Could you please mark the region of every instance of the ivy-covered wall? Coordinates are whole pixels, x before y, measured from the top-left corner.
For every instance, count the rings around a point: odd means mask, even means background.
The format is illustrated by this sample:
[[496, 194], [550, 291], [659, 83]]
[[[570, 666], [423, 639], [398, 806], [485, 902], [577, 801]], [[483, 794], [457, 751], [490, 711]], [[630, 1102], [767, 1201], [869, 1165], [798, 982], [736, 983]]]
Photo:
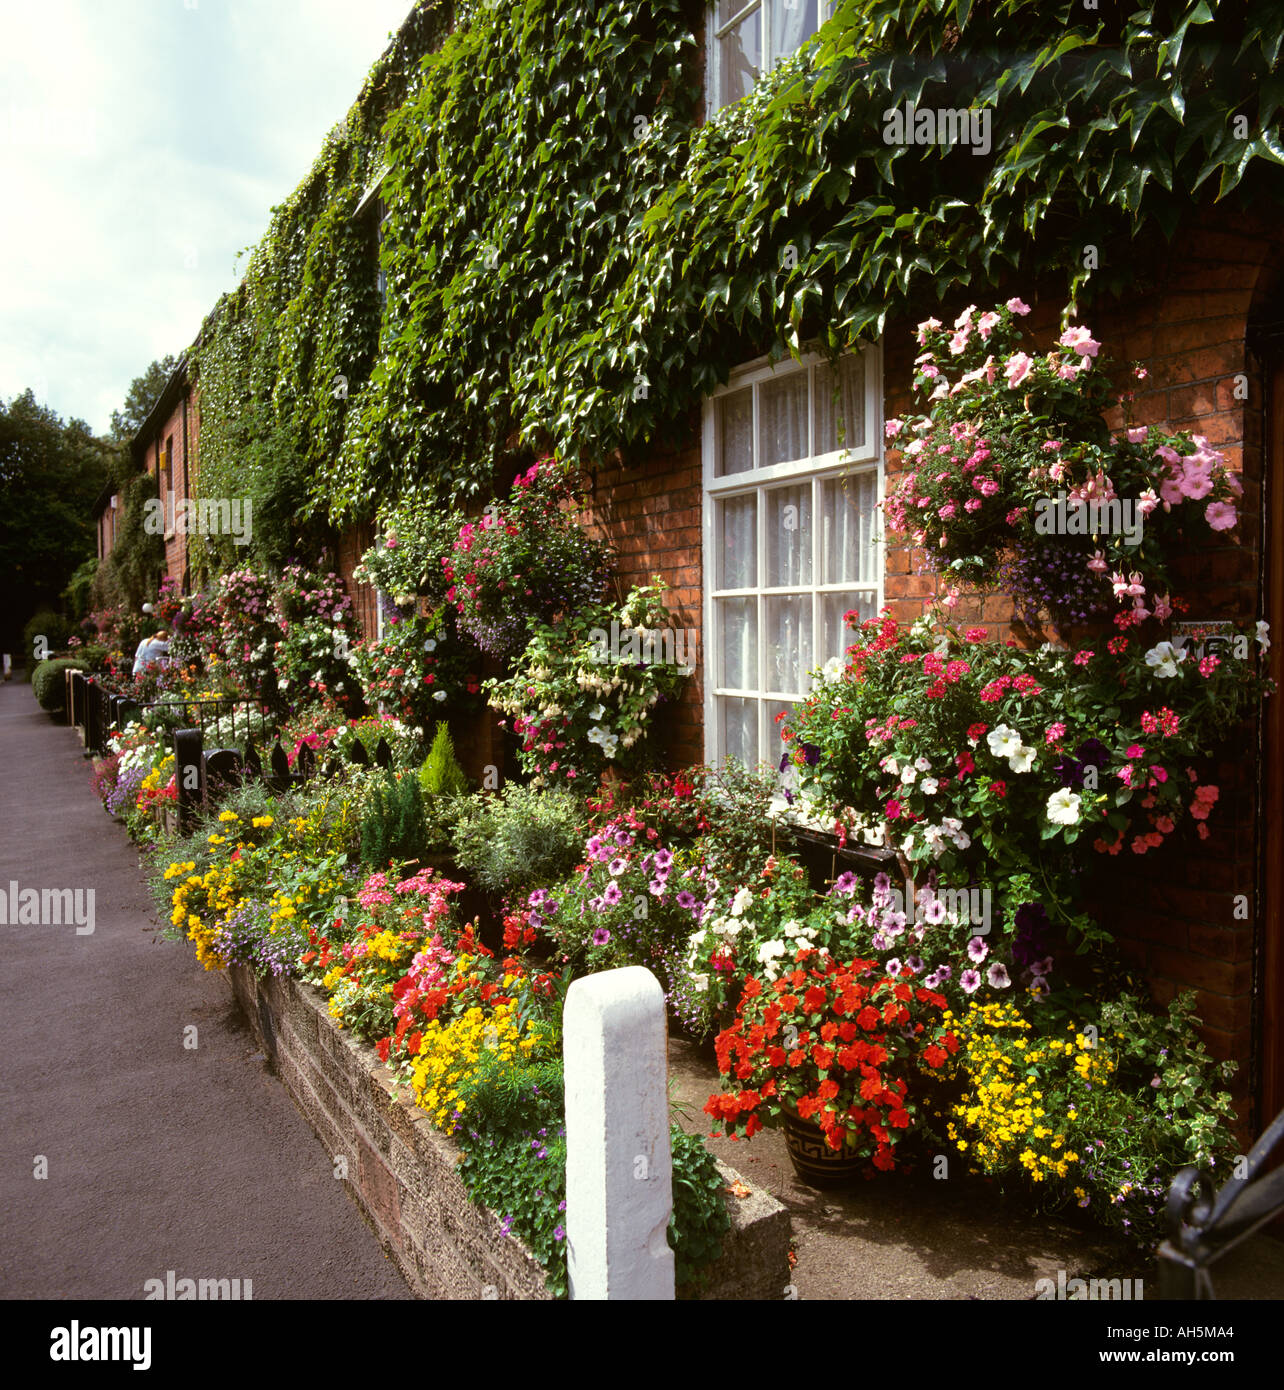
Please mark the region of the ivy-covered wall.
[[[257, 545], [266, 559], [335, 523], [370, 518], [379, 499], [415, 490], [441, 502], [483, 498], [512, 454], [549, 447], [590, 467], [672, 438], [691, 407], [745, 358], [817, 341], [836, 353], [899, 314], [924, 314], [961, 285], [974, 297], [1006, 274], [1054, 274], [1081, 297], [1136, 284], [1139, 263], [1129, 248], [1173, 233], [1192, 204], [1221, 197], [1234, 207], [1280, 198], [1284, 149], [1278, 128], [1284, 12], [1243, 1], [1175, 0], [1090, 11], [1078, 0], [843, 0], [815, 40], [783, 63], [743, 102], [702, 123], [703, 6], [695, 0], [553, 0], [456, 4], [428, 2], [416, 8], [300, 188], [276, 212], [239, 289], [211, 314], [194, 355], [202, 397], [201, 492], [254, 497]], [[885, 111], [916, 107], [990, 108], [993, 149], [983, 157], [964, 146], [887, 143]], [[375, 222], [353, 214], [384, 166], [386, 304], [375, 291]]]

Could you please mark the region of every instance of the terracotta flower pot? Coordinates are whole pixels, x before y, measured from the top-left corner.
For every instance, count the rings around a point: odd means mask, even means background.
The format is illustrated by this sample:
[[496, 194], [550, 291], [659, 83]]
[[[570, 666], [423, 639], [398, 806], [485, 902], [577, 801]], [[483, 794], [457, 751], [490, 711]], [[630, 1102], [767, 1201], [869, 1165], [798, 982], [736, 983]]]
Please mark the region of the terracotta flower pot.
[[860, 1177], [867, 1161], [848, 1148], [837, 1150], [830, 1148], [819, 1125], [800, 1117], [792, 1107], [783, 1107], [782, 1112], [783, 1130], [789, 1155], [798, 1179], [809, 1186], [823, 1189], [848, 1185]]

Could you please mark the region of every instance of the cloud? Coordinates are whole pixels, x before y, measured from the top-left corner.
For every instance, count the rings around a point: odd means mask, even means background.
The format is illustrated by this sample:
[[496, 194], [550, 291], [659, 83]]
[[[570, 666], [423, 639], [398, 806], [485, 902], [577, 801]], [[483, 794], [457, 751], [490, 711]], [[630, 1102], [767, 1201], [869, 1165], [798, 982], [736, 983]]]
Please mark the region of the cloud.
[[0, 398], [8, 399], [30, 386], [42, 402], [105, 433], [131, 382], [154, 359], [188, 346], [221, 293], [236, 285], [236, 254], [266, 231], [271, 207], [285, 200], [310, 168], [328, 131], [345, 116], [371, 67], [413, 6], [413, 0], [58, 0], [0, 0], [0, 190]]

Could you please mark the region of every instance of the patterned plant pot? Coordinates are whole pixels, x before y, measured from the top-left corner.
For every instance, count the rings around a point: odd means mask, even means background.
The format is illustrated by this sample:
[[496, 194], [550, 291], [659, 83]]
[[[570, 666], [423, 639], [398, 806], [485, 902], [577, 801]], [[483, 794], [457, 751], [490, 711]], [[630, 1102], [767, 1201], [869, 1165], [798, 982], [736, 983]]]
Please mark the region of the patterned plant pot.
[[835, 1150], [828, 1146], [823, 1130], [816, 1123], [802, 1118], [791, 1108], [787, 1107], [782, 1110], [783, 1130], [789, 1155], [798, 1179], [807, 1185], [818, 1188], [832, 1188], [848, 1185], [860, 1177], [868, 1161], [847, 1148]]

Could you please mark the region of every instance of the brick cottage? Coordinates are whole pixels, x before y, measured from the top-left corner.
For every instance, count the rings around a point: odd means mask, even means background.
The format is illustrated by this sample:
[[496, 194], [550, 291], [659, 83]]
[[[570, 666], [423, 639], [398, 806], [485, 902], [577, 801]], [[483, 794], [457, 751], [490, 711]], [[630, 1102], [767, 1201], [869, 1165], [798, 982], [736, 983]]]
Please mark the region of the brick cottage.
[[[952, 317], [971, 301], [985, 305], [1019, 293], [1034, 309], [1023, 325], [1041, 350], [1053, 342], [1065, 299], [1059, 284], [1034, 279], [987, 289], [974, 285], [889, 323], [881, 340], [846, 358], [835, 373], [820, 356], [771, 365], [753, 356], [699, 410], [672, 424], [667, 445], [603, 458], [585, 478], [586, 524], [616, 548], [621, 591], [656, 574], [668, 582], [677, 624], [698, 634], [696, 674], [659, 732], [668, 766], [736, 758], [752, 762], [780, 757], [774, 715], [805, 695], [807, 671], [840, 654], [847, 642], [841, 615], [852, 608], [868, 616], [886, 606], [900, 622], [913, 621], [945, 589], [921, 553], [878, 543], [877, 505], [902, 471], [899, 456], [884, 445], [883, 421], [917, 409], [912, 393], [915, 317]], [[1270, 218], [1225, 214], [1211, 201], [1189, 210], [1169, 245], [1136, 246], [1134, 286], [1125, 296], [1086, 304], [1079, 317], [1103, 344], [1102, 362], [1126, 391], [1133, 360], [1148, 370], [1134, 389], [1131, 424], [1160, 424], [1206, 436], [1242, 478], [1243, 496], [1237, 531], [1213, 535], [1178, 559], [1177, 572], [1193, 602], [1190, 619], [1267, 620], [1277, 638], [1270, 655], [1272, 676], [1280, 680], [1284, 585], [1284, 243]], [[1281, 803], [1282, 703], [1268, 700], [1260, 726], [1244, 729], [1215, 772], [1222, 795], [1205, 842], [1188, 825], [1161, 854], [1109, 861], [1099, 907], [1132, 962], [1160, 1002], [1193, 985], [1210, 1050], [1242, 1064], [1234, 1088], [1247, 1127], [1257, 1132], [1284, 1104], [1284, 924], [1284, 807]], [[161, 496], [187, 497], [199, 471], [199, 385], [181, 364], [134, 441], [134, 455], [158, 480]], [[369, 523], [333, 535], [331, 557], [356, 600], [365, 633], [379, 628], [377, 597], [352, 574], [376, 533]], [[1011, 600], [997, 593], [962, 598], [955, 615], [1026, 646], [1045, 639], [1015, 622]], [[740, 95], [743, 73], [722, 61], [723, 28], [710, 33], [710, 97], [715, 108]], [[470, 770], [499, 759], [499, 735], [490, 722], [468, 735]], [[184, 537], [167, 534], [167, 573], [187, 583]], [[780, 543], [782, 509], [792, 509], [788, 545]], [[502, 493], [525, 456], [495, 482]]]

